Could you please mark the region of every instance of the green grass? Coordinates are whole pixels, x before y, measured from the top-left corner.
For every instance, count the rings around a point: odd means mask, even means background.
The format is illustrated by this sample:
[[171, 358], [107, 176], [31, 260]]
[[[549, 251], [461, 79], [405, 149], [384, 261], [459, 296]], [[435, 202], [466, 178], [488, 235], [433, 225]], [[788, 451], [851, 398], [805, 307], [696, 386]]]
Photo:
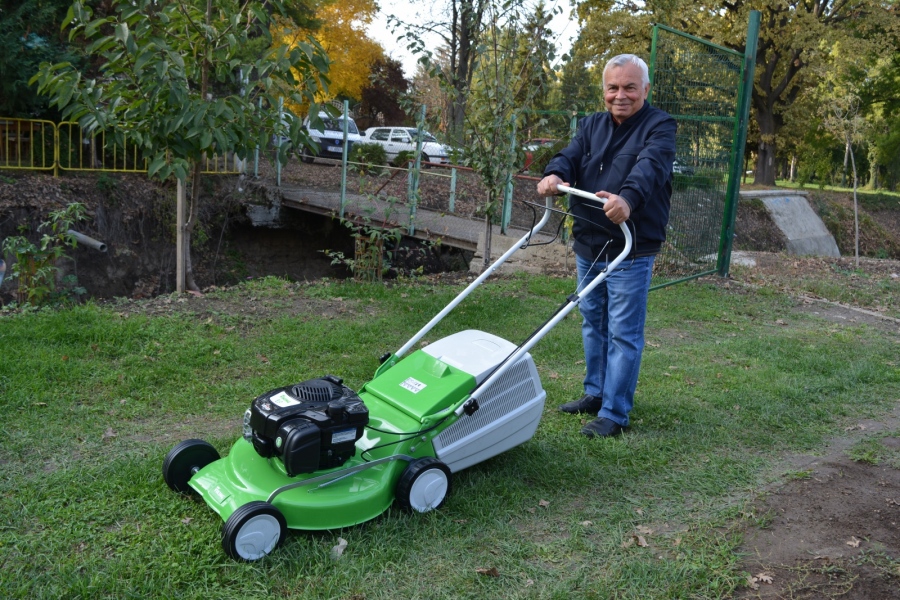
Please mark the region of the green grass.
[[[543, 420], [531, 442], [453, 476], [454, 492], [441, 511], [411, 516], [392, 509], [367, 525], [321, 533], [292, 532], [281, 550], [254, 565], [227, 560], [220, 546], [221, 520], [203, 503], [174, 495], [162, 481], [160, 465], [167, 450], [180, 440], [200, 436], [225, 453], [239, 434], [241, 416], [256, 394], [291, 383], [333, 372], [357, 389], [374, 373], [379, 355], [396, 349], [459, 291], [459, 287], [418, 282], [384, 285], [329, 282], [293, 287], [271, 279], [207, 295], [216, 305], [203, 312], [173, 301], [175, 312], [145, 311], [130, 303], [107, 307], [89, 306], [0, 317], [0, 403], [4, 416], [0, 430], [0, 597], [9, 598], [461, 598], [721, 598], [743, 583], [737, 551], [754, 492], [779, 475], [772, 469], [784, 452], [815, 451], [824, 440], [860, 418], [879, 418], [900, 399], [897, 338], [863, 326], [841, 327], [795, 311], [787, 297], [767, 290], [726, 289], [695, 281], [651, 293], [646, 347], [631, 431], [614, 440], [588, 440], [578, 433], [582, 419], [557, 412], [555, 406], [580, 394], [583, 367], [578, 319], [572, 314], [532, 350], [549, 399]], [[432, 341], [464, 328], [481, 328], [518, 342], [540, 325], [571, 291], [571, 279], [518, 277], [487, 284], [425, 337]], [[896, 460], [896, 451], [860, 443], [859, 459]], [[349, 542], [340, 561], [329, 557], [340, 536]], [[269, 307], [261, 315], [241, 311], [254, 302]], [[496, 567], [498, 578], [476, 572]]]
[[[857, 188], [857, 195], [861, 202], [874, 202], [876, 206], [880, 204], [888, 204], [896, 208], [896, 203], [900, 197], [900, 192], [894, 192], [882, 189], [876, 190], [871, 190], [863, 188]], [[802, 186], [799, 182], [793, 182], [789, 180], [778, 179], [775, 183], [776, 187], [783, 188], [803, 189], [811, 191], [818, 190], [824, 190], [843, 193], [853, 193], [853, 187], [828, 185], [821, 185], [817, 182], [809, 182]], [[753, 176], [745, 176], [741, 183], [745, 185], [753, 185]]]

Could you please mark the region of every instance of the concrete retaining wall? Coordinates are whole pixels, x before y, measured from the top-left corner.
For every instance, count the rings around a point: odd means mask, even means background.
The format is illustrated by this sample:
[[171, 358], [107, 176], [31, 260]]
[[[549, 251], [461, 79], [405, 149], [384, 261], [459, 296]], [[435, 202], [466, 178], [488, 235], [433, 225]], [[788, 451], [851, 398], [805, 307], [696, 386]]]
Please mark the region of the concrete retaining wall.
[[787, 252], [791, 254], [839, 257], [840, 253], [836, 242], [821, 220], [808, 204], [806, 192], [791, 190], [755, 190], [740, 192], [741, 200], [757, 198], [762, 201], [776, 226], [782, 231], [787, 240]]

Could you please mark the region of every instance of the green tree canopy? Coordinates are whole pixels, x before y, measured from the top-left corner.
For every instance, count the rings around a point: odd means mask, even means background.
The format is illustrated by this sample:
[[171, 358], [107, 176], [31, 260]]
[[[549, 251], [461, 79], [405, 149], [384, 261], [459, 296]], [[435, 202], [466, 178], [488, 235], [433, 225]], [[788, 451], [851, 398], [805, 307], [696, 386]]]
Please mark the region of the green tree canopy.
[[829, 60], [828, 53], [822, 51], [822, 42], [843, 44], [859, 61], [873, 61], [895, 48], [900, 22], [891, 3], [881, 0], [858, 0], [854, 2], [833, 2], [829, 0], [765, 0], [761, 2], [726, 2], [711, 0], [583, 0], [578, 3], [577, 13], [584, 23], [582, 38], [587, 49], [592, 49], [600, 62], [606, 56], [626, 51], [637, 52], [649, 50], [650, 22], [659, 22], [741, 52], [745, 50], [747, 26], [750, 10], [761, 11], [761, 28], [756, 59], [756, 78], [753, 94], [753, 110], [759, 133], [757, 159], [755, 174], [756, 183], [773, 184], [775, 177], [775, 157], [778, 135], [785, 123], [786, 114], [803, 90], [816, 85], [820, 66]]
[[27, 0], [21, 1], [1, 0], [0, 5], [0, 103], [0, 116], [26, 118], [54, 118], [58, 116], [49, 111], [47, 99], [39, 95], [35, 86], [29, 84], [29, 80], [37, 71], [42, 62], [69, 62], [73, 64], [80, 64], [77, 48], [73, 48], [60, 33], [60, 26], [72, 0]]
[[[70, 62], [44, 63], [33, 80], [67, 119], [76, 120], [86, 132], [105, 131], [121, 144], [127, 136], [149, 162], [149, 175], [166, 178], [172, 175], [183, 181], [192, 172], [190, 216], [185, 227], [188, 289], [195, 289], [190, 266], [190, 233], [199, 213], [201, 164], [205, 155], [233, 153], [244, 159], [258, 147], [265, 147], [272, 130], [281, 123], [275, 107], [285, 90], [297, 104], [311, 104], [317, 91], [318, 74], [327, 71], [327, 59], [312, 38], [291, 47], [271, 46], [269, 31], [270, 10], [285, 13], [283, 3], [228, 0], [208, 0], [202, 4], [181, 0], [160, 3], [155, 0], [114, 0], [111, 13], [95, 18], [92, 10], [79, 0], [70, 8], [62, 24], [70, 30], [69, 39], [82, 38], [97, 74], [82, 71]], [[295, 119], [289, 132], [296, 146], [310, 141]], [[250, 57], [245, 51], [250, 47], [260, 48], [259, 54]]]

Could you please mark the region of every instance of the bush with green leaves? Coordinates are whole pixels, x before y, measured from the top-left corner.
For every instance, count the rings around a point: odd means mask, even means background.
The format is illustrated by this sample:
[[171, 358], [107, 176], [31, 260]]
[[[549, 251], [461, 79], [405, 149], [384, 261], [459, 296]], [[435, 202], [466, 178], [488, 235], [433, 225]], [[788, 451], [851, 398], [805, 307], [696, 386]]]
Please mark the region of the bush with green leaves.
[[384, 147], [378, 144], [368, 143], [354, 144], [349, 157], [350, 162], [357, 163], [357, 168], [364, 173], [378, 174], [383, 166], [387, 163], [386, 153]]
[[[3, 254], [14, 254], [15, 260], [11, 266], [11, 277], [18, 281], [17, 301], [24, 304], [39, 305], [47, 303], [57, 298], [56, 279], [58, 272], [57, 261], [65, 256], [65, 248], [76, 246], [76, 240], [69, 231], [75, 223], [85, 219], [85, 206], [80, 203], [72, 203], [63, 209], [50, 213], [49, 220], [41, 223], [38, 227], [38, 232], [44, 232], [39, 243], [34, 243], [24, 236], [14, 236], [5, 239], [2, 245]], [[76, 293], [83, 288], [68, 286]]]
[[698, 168], [690, 174], [678, 173], [673, 173], [673, 183], [676, 189], [697, 188], [695, 189], [712, 191], [719, 190], [724, 190], [727, 180], [727, 172], [718, 169], [704, 168]]
[[355, 279], [363, 281], [381, 281], [384, 275], [390, 268], [394, 250], [398, 246], [403, 234], [402, 229], [396, 220], [396, 206], [399, 201], [396, 197], [379, 198], [369, 194], [358, 220], [341, 218], [341, 223], [351, 231], [355, 246], [352, 259], [340, 251], [326, 249], [321, 251], [332, 260], [332, 265], [342, 265], [352, 272]]
[[401, 150], [397, 155], [392, 162], [393, 166], [400, 167], [405, 167], [416, 158], [414, 152], [407, 150]]
[[533, 153], [533, 158], [528, 170], [537, 173], [543, 173], [551, 159], [559, 152], [568, 145], [568, 141], [564, 140], [559, 140], [551, 145], [538, 147]]

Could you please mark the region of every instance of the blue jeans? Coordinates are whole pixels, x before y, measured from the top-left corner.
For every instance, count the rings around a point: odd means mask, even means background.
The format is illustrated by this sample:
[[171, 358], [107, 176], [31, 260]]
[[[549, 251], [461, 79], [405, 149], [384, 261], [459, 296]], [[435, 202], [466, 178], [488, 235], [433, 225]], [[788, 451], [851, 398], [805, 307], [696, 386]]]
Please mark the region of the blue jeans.
[[[622, 426], [629, 425], [629, 414], [633, 406], [644, 342], [644, 326], [654, 255], [623, 261], [615, 271], [578, 304], [583, 319], [582, 330], [586, 367], [583, 391], [591, 396], [602, 397], [602, 407], [597, 416], [612, 420]], [[606, 267], [606, 262], [592, 263], [577, 255], [578, 293]]]

